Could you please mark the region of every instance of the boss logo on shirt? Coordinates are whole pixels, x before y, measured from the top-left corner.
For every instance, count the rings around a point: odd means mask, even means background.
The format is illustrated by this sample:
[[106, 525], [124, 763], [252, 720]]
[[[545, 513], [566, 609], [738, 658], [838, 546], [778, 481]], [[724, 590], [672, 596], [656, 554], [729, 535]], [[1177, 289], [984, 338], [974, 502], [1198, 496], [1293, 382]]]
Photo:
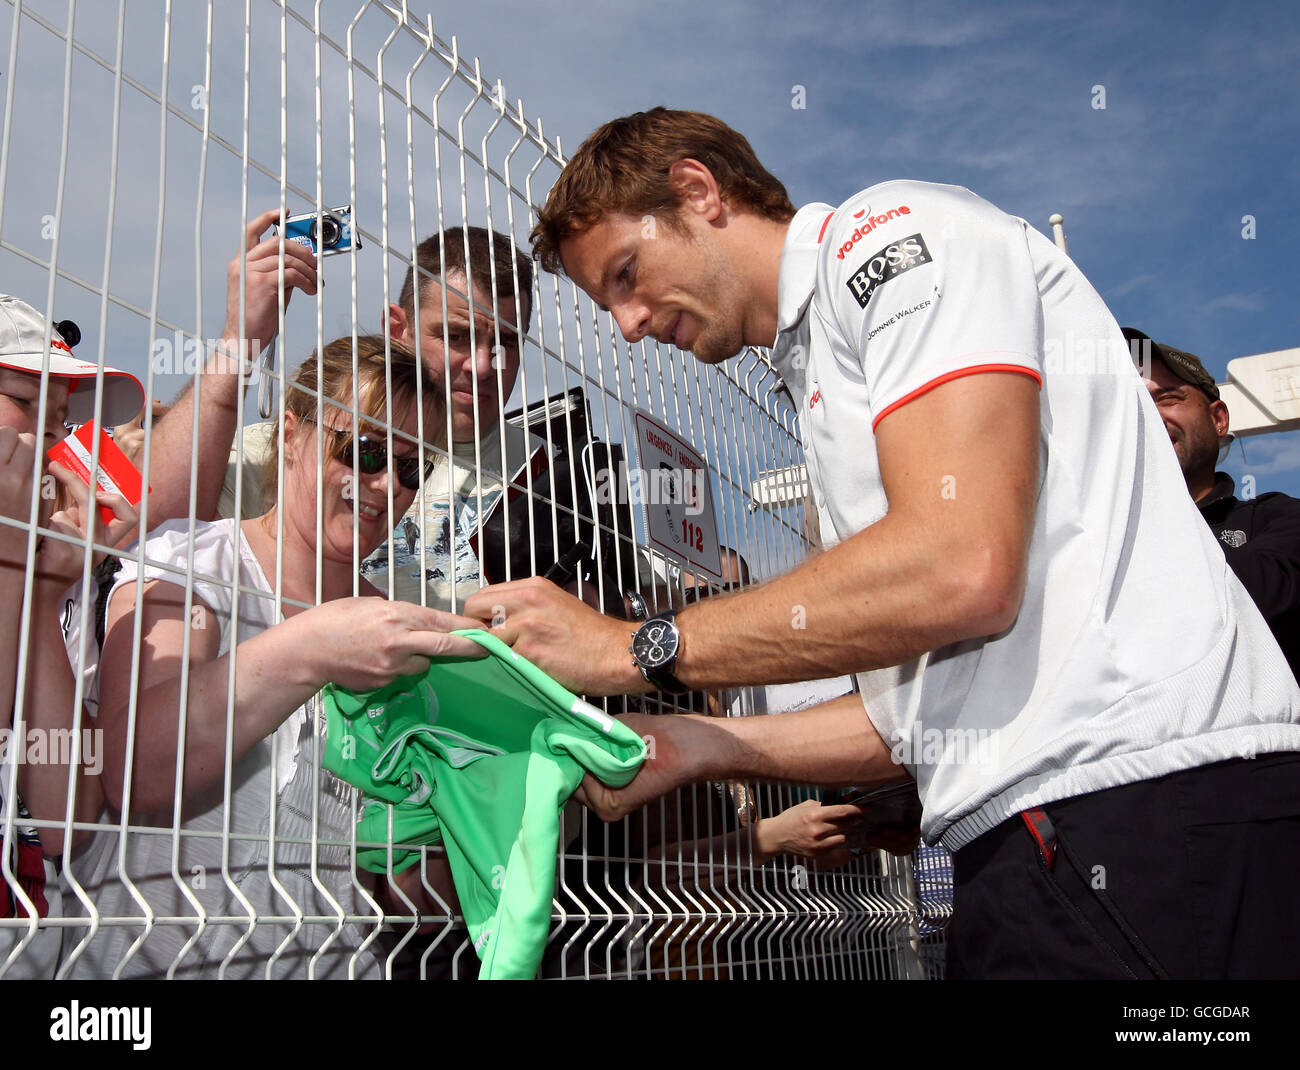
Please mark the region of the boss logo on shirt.
[[893, 243], [872, 256], [849, 277], [846, 285], [861, 308], [865, 309], [877, 286], [915, 267], [932, 262], [932, 258], [919, 232]]

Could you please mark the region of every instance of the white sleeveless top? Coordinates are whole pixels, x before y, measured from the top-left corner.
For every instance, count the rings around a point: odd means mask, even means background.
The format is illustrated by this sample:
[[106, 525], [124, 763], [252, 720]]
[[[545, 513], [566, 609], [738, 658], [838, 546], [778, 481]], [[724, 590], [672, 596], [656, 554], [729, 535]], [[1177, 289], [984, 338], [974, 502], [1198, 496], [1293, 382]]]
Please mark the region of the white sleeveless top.
[[[377, 968], [369, 953], [358, 951], [378, 917], [357, 886], [352, 851], [354, 790], [317, 766], [323, 739], [313, 738], [317, 701], [314, 697], [233, 765], [227, 807], [224, 783], [187, 802], [178, 837], [173, 834], [171, 813], [132, 819], [123, 862], [120, 832], [99, 832], [69, 869], [100, 913], [100, 928], [71, 967], [73, 978], [110, 978], [124, 960], [123, 977], [217, 977], [238, 978], [294, 978], [375, 976]], [[195, 606], [203, 604], [221, 628], [220, 657], [230, 652], [233, 637], [242, 642], [278, 623], [272, 587], [233, 520], [196, 524], [191, 556], [188, 520], [174, 520], [158, 527], [145, 543], [145, 568], [125, 554], [109, 603], [123, 583], [157, 579], [186, 586], [191, 568]], [[133, 954], [131, 948], [146, 931], [146, 913], [127, 885], [128, 880], [155, 915], [153, 928]], [[76, 929], [64, 943], [69, 956], [82, 942]], [[339, 924], [340, 911], [360, 922]], [[318, 825], [313, 852], [313, 811]]]

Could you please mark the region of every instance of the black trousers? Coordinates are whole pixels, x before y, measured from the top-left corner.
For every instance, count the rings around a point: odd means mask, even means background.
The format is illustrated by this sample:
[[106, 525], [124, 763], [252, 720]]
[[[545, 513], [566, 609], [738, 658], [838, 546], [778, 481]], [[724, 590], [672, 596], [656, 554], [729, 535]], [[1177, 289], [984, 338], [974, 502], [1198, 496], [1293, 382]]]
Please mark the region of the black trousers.
[[1043, 806], [1058, 837], [1051, 865], [1018, 814], [954, 854], [954, 908], [947, 936], [947, 977], [952, 978], [1300, 978], [1300, 753], [1289, 752], [1227, 761]]

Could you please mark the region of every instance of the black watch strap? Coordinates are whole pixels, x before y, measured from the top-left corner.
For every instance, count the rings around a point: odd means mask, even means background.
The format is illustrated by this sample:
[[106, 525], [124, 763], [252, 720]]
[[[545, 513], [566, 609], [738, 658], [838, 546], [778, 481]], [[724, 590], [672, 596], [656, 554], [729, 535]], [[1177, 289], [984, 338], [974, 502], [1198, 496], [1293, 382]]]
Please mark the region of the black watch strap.
[[653, 673], [641, 667], [642, 674], [648, 683], [660, 691], [673, 694], [686, 694], [690, 689], [685, 685], [672, 673], [661, 670]]
[[675, 694], [686, 694], [690, 689], [675, 676], [672, 671], [680, 654], [680, 632], [674, 623], [675, 611], [670, 609], [657, 614], [644, 623], [637, 633], [657, 621], [667, 621], [678, 634], [678, 648], [673, 657], [663, 665], [652, 669], [643, 664], [636, 655], [634, 635], [634, 646], [630, 649], [634, 662], [645, 680], [659, 691]]

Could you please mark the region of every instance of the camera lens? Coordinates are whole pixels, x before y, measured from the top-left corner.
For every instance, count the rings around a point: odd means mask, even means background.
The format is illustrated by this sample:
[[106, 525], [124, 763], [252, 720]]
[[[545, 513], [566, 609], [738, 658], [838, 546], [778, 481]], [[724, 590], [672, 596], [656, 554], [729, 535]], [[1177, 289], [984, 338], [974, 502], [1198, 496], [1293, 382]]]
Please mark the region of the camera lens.
[[325, 215], [320, 222], [320, 230], [318, 235], [317, 221], [312, 222], [309, 232], [311, 239], [319, 246], [325, 248], [332, 248], [339, 244], [342, 236], [342, 230], [338, 222], [333, 216]]

